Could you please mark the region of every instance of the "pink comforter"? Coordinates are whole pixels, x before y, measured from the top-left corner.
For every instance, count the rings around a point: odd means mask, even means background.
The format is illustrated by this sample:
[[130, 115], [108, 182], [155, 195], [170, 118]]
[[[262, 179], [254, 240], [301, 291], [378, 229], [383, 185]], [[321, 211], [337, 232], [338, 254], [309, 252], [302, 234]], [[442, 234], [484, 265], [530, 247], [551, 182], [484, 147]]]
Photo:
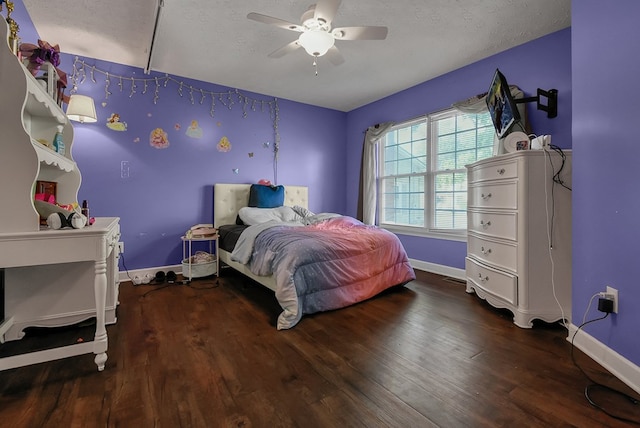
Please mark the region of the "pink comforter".
[[340, 216], [324, 220], [312, 225], [299, 227], [275, 226], [263, 231], [256, 237], [249, 266], [254, 274], [261, 275], [276, 275], [276, 297], [284, 310], [278, 319], [278, 329], [286, 329], [295, 326], [304, 314], [341, 308], [370, 298], [391, 287], [409, 282], [416, 277], [409, 263], [405, 250], [396, 235], [383, 229], [365, 225], [352, 217]]

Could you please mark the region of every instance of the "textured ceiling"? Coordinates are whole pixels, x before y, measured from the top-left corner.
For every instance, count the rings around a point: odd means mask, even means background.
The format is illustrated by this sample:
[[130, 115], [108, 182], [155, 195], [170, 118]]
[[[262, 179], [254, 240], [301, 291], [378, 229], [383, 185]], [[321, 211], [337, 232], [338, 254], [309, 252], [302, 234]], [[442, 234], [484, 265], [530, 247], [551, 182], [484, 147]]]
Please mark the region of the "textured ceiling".
[[[298, 33], [246, 19], [250, 11], [297, 23], [311, 2], [302, 0], [163, 0], [151, 62], [152, 70], [343, 111], [348, 111], [523, 43], [570, 26], [570, 0], [342, 0], [332, 27], [369, 25], [388, 26], [389, 34], [384, 41], [337, 41], [336, 45], [346, 61], [335, 67], [321, 56], [318, 61], [318, 76], [314, 73], [313, 59], [301, 48], [279, 59], [268, 58], [268, 54], [296, 39]], [[149, 58], [158, 0], [118, 0], [104, 1], [82, 0], [23, 0], [41, 38], [57, 43], [65, 53], [145, 68]]]

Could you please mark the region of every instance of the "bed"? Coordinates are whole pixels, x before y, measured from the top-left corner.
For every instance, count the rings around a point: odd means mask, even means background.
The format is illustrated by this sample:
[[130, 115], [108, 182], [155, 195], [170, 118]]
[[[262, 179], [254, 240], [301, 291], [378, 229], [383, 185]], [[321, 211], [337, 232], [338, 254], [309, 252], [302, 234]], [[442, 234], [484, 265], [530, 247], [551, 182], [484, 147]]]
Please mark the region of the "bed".
[[[277, 326], [279, 330], [291, 328], [306, 314], [342, 308], [370, 298], [391, 287], [403, 285], [416, 278], [402, 244], [394, 234], [374, 226], [367, 226], [350, 217], [326, 213], [315, 214], [308, 212], [308, 188], [301, 186], [284, 186], [284, 200], [282, 207], [267, 209], [248, 208], [252, 184], [214, 184], [214, 224], [220, 235], [216, 248], [220, 261], [273, 291], [283, 311], [278, 317]], [[259, 224], [242, 224], [239, 214], [250, 212], [271, 213], [271, 211], [286, 212], [285, 222], [256, 220]], [[295, 222], [289, 217], [290, 211], [295, 211]]]

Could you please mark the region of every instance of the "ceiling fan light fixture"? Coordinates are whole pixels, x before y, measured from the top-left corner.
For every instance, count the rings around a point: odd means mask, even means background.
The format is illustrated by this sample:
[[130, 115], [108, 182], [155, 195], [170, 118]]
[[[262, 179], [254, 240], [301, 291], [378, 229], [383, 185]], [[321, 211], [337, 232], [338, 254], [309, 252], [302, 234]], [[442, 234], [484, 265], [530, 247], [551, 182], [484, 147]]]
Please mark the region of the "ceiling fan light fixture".
[[298, 44], [304, 48], [309, 55], [318, 57], [323, 55], [334, 45], [335, 41], [334, 37], [326, 31], [320, 30], [310, 30], [302, 33], [299, 37]]

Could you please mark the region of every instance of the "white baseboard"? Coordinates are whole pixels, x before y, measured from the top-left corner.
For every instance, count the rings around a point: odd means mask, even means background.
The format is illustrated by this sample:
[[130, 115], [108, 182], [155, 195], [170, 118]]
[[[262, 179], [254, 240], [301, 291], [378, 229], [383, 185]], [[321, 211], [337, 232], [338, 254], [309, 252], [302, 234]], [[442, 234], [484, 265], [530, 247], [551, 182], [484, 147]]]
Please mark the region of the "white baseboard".
[[458, 279], [466, 282], [466, 277], [465, 270], [423, 261], [413, 259], [409, 259], [411, 266], [415, 269], [438, 274]]
[[[573, 342], [575, 346], [631, 388], [640, 395], [640, 367], [627, 359], [596, 339], [583, 330], [579, 331]], [[567, 340], [571, 341], [578, 327], [570, 323], [569, 328], [569, 334]]]
[[128, 281], [132, 281], [136, 277], [142, 278], [146, 275], [150, 275], [151, 277], [155, 277], [155, 274], [159, 271], [164, 271], [165, 275], [169, 271], [173, 271], [178, 275], [182, 273], [182, 264], [174, 265], [159, 267], [148, 268], [135, 270], [125, 271], [119, 271], [119, 278], [120, 282]]

